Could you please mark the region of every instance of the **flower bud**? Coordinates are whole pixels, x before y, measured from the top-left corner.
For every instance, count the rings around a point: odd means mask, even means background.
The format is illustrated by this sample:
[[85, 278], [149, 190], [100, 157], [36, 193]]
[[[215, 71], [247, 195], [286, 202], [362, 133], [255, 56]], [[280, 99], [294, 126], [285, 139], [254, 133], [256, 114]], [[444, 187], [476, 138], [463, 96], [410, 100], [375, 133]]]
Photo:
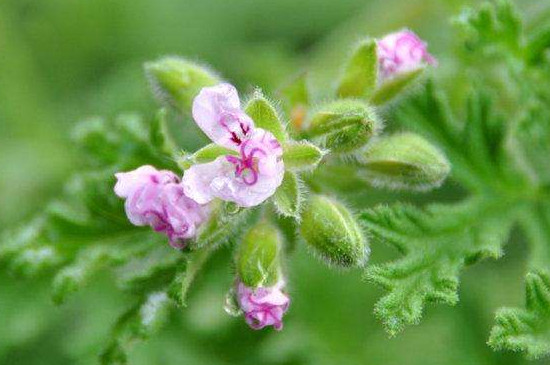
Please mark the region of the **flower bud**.
[[268, 222], [262, 221], [256, 225], [246, 233], [240, 245], [237, 257], [237, 273], [242, 283], [251, 288], [264, 287], [268, 287], [276, 284], [280, 279], [281, 266], [280, 263], [280, 253], [282, 242], [278, 229]]
[[302, 214], [302, 219], [300, 230], [301, 234], [309, 245], [323, 258], [331, 264], [343, 267], [352, 267], [361, 266], [365, 264], [368, 258], [369, 250], [366, 238], [363, 233], [359, 224], [353, 215], [344, 205], [337, 201], [328, 197], [319, 195], [312, 195]]
[[246, 321], [251, 328], [258, 330], [268, 326], [273, 326], [275, 330], [281, 330], [283, 327], [282, 319], [289, 307], [290, 299], [284, 291], [285, 283], [282, 279], [274, 285], [267, 287], [252, 288], [245, 285], [244, 283], [237, 281], [236, 298], [241, 311], [244, 315]]
[[403, 133], [380, 139], [366, 150], [361, 161], [360, 175], [376, 186], [400, 189], [425, 190], [439, 186], [450, 172], [450, 166], [445, 156], [434, 146], [420, 136], [412, 133]]
[[373, 109], [367, 104], [358, 100], [339, 100], [322, 106], [318, 109], [306, 123], [305, 130], [305, 134], [312, 138], [320, 138], [324, 147], [329, 148], [331, 152], [342, 153], [350, 152], [363, 146], [369, 142], [374, 135], [378, 134], [381, 129], [381, 125]]
[[393, 33], [387, 35], [378, 41], [378, 53], [380, 72], [380, 81], [384, 82], [397, 76], [423, 67], [426, 65], [437, 65], [437, 61], [427, 50], [427, 44], [412, 31], [406, 29]]
[[145, 71], [148, 78], [156, 95], [161, 102], [166, 103], [182, 112], [187, 112], [191, 110], [191, 106], [194, 98], [203, 87], [215, 85], [219, 82], [219, 77], [206, 68], [197, 64], [181, 58], [175, 57], [165, 57], [159, 60], [145, 64]]

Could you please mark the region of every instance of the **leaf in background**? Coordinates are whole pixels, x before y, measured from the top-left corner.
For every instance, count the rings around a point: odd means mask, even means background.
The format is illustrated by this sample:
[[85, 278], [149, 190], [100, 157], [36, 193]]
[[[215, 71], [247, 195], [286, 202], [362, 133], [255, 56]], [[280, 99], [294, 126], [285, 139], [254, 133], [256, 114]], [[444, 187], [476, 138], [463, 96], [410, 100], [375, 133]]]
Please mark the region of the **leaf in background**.
[[279, 90], [277, 94], [285, 101], [285, 105], [288, 112], [292, 115], [292, 111], [296, 108], [305, 108], [310, 102], [310, 98], [307, 85], [307, 73], [303, 72], [293, 79]]
[[492, 3], [485, 3], [477, 10], [471, 8], [464, 10], [462, 14], [454, 21], [462, 27], [468, 36], [467, 45], [468, 49], [479, 49], [491, 53], [497, 52], [506, 56], [509, 54], [519, 56], [522, 49], [522, 25], [518, 14], [510, 1], [506, 0], [499, 0]]
[[137, 341], [146, 339], [158, 330], [166, 321], [171, 303], [168, 294], [164, 291], [159, 291], [151, 293], [119, 318], [111, 334], [111, 339], [100, 356], [101, 362], [103, 365], [127, 364], [127, 352], [131, 345]]
[[445, 153], [453, 165], [453, 176], [466, 186], [474, 191], [484, 187], [505, 184], [507, 179], [506, 163], [504, 149], [505, 124], [502, 118], [494, 113], [491, 107], [491, 99], [485, 94], [477, 92], [468, 101], [465, 121], [461, 121], [451, 111], [445, 98], [432, 82], [428, 82], [424, 92], [417, 95], [404, 104], [397, 113], [397, 117], [400, 123], [422, 134], [441, 148]]
[[550, 116], [547, 105], [536, 103], [528, 108], [511, 131], [511, 137], [508, 142], [508, 150], [512, 157], [517, 167], [526, 173], [534, 184], [541, 185], [550, 185], [550, 179], [549, 159], [550, 153]]
[[515, 218], [514, 207], [504, 202], [496, 202], [479, 199], [474, 199], [457, 205], [432, 205], [423, 210], [409, 205], [380, 206], [361, 213], [361, 218], [375, 239], [394, 246], [405, 256], [397, 261], [373, 266], [367, 269], [366, 277], [390, 292], [376, 304], [375, 313], [384, 323], [389, 333], [394, 335], [403, 330], [404, 326], [419, 323], [426, 302], [441, 302], [453, 305], [458, 301], [457, 291], [460, 271], [466, 264], [488, 257], [497, 258], [502, 255], [502, 246], [505, 242]]
[[521, 351], [526, 352], [528, 358], [534, 360], [550, 354], [550, 277], [548, 271], [538, 271], [528, 273], [526, 277], [526, 309], [512, 308], [503, 308], [498, 311], [496, 315], [496, 324], [493, 328], [488, 343], [497, 350], [507, 349], [513, 351]]

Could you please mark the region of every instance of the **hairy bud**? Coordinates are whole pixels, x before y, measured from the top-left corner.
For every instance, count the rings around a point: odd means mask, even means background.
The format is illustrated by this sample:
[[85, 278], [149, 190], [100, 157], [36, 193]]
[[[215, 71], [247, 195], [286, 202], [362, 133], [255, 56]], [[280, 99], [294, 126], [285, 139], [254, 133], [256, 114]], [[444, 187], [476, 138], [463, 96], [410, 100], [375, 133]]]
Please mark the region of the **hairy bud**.
[[394, 188], [398, 189], [425, 190], [439, 186], [450, 172], [450, 166], [445, 156], [434, 146], [420, 136], [412, 133], [403, 133], [380, 139], [369, 148], [364, 154], [361, 162], [362, 168], [359, 173], [375, 186]]
[[317, 195], [312, 195], [303, 212], [300, 231], [305, 240], [317, 253], [331, 264], [343, 267], [350, 267], [363, 266], [366, 262], [368, 258], [369, 250], [366, 238], [363, 233], [359, 224], [351, 212], [341, 203], [325, 196]]
[[145, 64], [145, 72], [157, 97], [164, 103], [168, 104], [182, 112], [187, 112], [191, 110], [191, 106], [194, 98], [203, 87], [215, 85], [219, 82], [219, 77], [206, 68], [197, 64], [181, 58], [175, 57], [164, 57], [159, 60]]
[[281, 273], [280, 260], [280, 251], [282, 242], [279, 231], [276, 227], [265, 221], [261, 221], [246, 233], [240, 245], [237, 257], [237, 270], [240, 281], [250, 288], [267, 287], [274, 285], [279, 281]]
[[339, 100], [322, 106], [307, 120], [305, 127], [305, 134], [311, 138], [318, 138], [322, 140], [323, 146], [331, 150], [331, 152], [342, 153], [350, 152], [362, 147], [370, 141], [373, 136], [378, 134], [381, 129], [381, 125], [373, 109], [367, 104], [358, 100]]

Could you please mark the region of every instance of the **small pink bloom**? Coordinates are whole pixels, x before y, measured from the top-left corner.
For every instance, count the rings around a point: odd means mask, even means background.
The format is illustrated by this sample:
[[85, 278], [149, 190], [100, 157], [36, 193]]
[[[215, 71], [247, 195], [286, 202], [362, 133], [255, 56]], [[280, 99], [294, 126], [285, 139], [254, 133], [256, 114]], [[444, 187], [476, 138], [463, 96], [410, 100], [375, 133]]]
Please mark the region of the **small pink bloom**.
[[272, 325], [277, 330], [281, 330], [283, 326], [282, 319], [283, 315], [288, 309], [290, 302], [289, 297], [281, 291], [284, 286], [284, 280], [271, 287], [249, 288], [239, 281], [237, 285], [237, 298], [242, 311], [244, 312], [246, 322], [254, 329], [262, 329], [263, 327]]
[[179, 179], [174, 173], [164, 170], [160, 171], [151, 166], [142, 166], [135, 170], [116, 174], [117, 182], [113, 191], [120, 197], [126, 199], [125, 204], [126, 213], [131, 223], [138, 226], [150, 225], [155, 231], [165, 233], [170, 240], [170, 244], [176, 248], [183, 248], [185, 244], [184, 240], [191, 238], [196, 234], [197, 227], [208, 217], [208, 208], [199, 204], [185, 195], [183, 187]]
[[385, 81], [403, 73], [415, 70], [422, 67], [427, 64], [432, 65], [437, 65], [437, 61], [427, 50], [427, 44], [420, 39], [415, 33], [409, 30], [403, 30], [398, 32], [389, 34], [377, 42], [378, 48], [378, 54], [380, 74], [380, 81]]
[[284, 175], [284, 165], [282, 159], [282, 148], [277, 140], [271, 133], [260, 128], [255, 128], [253, 120], [240, 109], [240, 103], [237, 92], [231, 84], [221, 84], [216, 86], [203, 88], [193, 102], [193, 117], [201, 129], [216, 143], [237, 152], [237, 154], [219, 157], [215, 160], [208, 163], [195, 165], [185, 171], [183, 179], [186, 194], [200, 204], [204, 204], [215, 198], [234, 202], [240, 206], [247, 207], [258, 205], [274, 194], [281, 183]]

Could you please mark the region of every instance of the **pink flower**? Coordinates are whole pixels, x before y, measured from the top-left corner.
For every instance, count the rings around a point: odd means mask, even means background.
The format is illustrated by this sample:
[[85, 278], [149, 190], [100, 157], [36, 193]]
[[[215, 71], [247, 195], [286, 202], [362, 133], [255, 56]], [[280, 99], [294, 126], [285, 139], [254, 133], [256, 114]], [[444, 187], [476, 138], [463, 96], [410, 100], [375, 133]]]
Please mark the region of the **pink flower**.
[[156, 232], [164, 232], [168, 237], [172, 246], [176, 248], [183, 248], [185, 244], [184, 240], [191, 238], [196, 234], [197, 227], [208, 217], [208, 208], [199, 204], [185, 195], [183, 187], [179, 179], [174, 173], [164, 170], [160, 171], [151, 166], [142, 166], [135, 170], [116, 174], [117, 182], [113, 190], [120, 197], [126, 199], [125, 204], [126, 213], [131, 223], [137, 226], [150, 225]]
[[185, 171], [183, 178], [185, 193], [199, 203], [204, 204], [216, 198], [234, 202], [243, 207], [249, 207], [258, 205], [273, 195], [282, 182], [284, 171], [284, 165], [282, 159], [282, 147], [274, 136], [269, 132], [263, 129], [255, 127], [252, 119], [241, 110], [239, 97], [236, 90], [232, 85], [224, 83], [211, 87], [204, 87], [193, 102], [193, 117], [199, 126], [209, 138], [217, 144], [237, 152], [235, 155], [222, 156], [209, 163], [195, 165]]
[[289, 297], [280, 290], [285, 286], [283, 280], [271, 287], [249, 288], [239, 281], [237, 285], [237, 298], [240, 306], [245, 315], [245, 319], [251, 328], [256, 329], [262, 329], [263, 327], [272, 325], [277, 330], [281, 330], [283, 326], [282, 319], [283, 315], [288, 309], [290, 301]]
[[377, 42], [378, 48], [378, 53], [380, 76], [380, 81], [385, 81], [403, 73], [415, 70], [422, 67], [426, 64], [433, 65], [437, 65], [437, 61], [427, 50], [427, 44], [420, 39], [415, 33], [409, 30], [403, 30], [398, 32], [389, 34]]

